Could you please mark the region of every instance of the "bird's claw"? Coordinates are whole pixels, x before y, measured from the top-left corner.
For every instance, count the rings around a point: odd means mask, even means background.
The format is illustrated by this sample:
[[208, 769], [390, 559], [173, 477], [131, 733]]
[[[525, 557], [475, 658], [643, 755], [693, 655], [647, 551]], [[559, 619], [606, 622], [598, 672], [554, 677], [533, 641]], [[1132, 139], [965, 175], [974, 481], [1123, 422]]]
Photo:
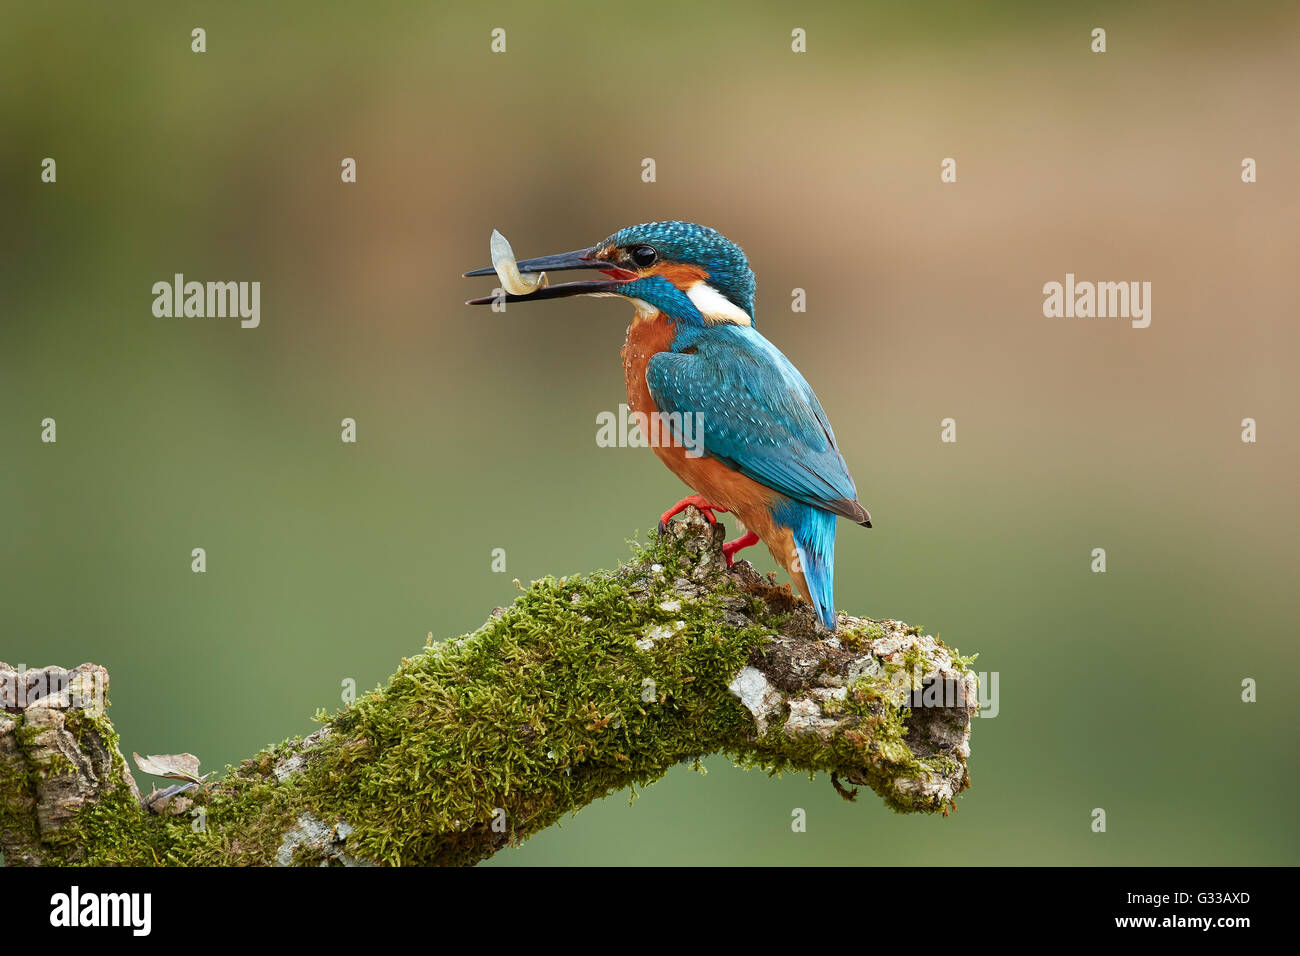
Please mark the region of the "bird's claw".
[[749, 531], [745, 535], [724, 544], [722, 548], [722, 553], [729, 568], [733, 566], [735, 560], [734, 555], [741, 550], [754, 545], [758, 543], [760, 539], [755, 532]]
[[700, 495], [693, 495], [681, 500], [661, 516], [658, 527], [661, 535], [666, 533], [669, 521], [688, 507], [693, 506], [703, 514], [710, 525], [716, 525], [717, 521], [714, 512], [729, 513], [729, 509], [709, 503]]

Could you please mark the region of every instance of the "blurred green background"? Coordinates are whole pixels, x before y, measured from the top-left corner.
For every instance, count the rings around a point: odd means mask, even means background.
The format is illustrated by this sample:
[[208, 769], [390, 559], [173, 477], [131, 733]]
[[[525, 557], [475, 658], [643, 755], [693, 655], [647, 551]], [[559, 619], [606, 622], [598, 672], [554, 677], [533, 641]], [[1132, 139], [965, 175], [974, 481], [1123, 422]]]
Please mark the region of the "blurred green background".
[[[194, 752], [215, 769], [313, 725], [310, 714], [338, 706], [342, 680], [370, 689], [426, 641], [467, 632], [517, 593], [511, 581], [613, 566], [683, 489], [647, 450], [597, 448], [595, 416], [624, 400], [619, 351], [631, 308], [614, 300], [560, 300], [498, 314], [460, 304], [495, 284], [458, 275], [488, 263], [488, 233], [500, 227], [521, 257], [578, 248], [633, 222], [679, 217], [713, 225], [744, 246], [759, 278], [758, 323], [816, 386], [877, 527], [841, 526], [836, 599], [844, 610], [919, 623], [999, 675], [999, 714], [974, 725], [971, 788], [951, 819], [895, 816], [870, 795], [845, 804], [825, 779], [770, 778], [710, 759], [707, 777], [679, 768], [632, 803], [619, 793], [491, 863], [1166, 864], [1299, 862], [1296, 671], [1296, 264], [1300, 243], [1300, 47], [1295, 4], [1016, 5], [530, 4], [435, 4], [5, 4], [0, 24], [0, 659], [32, 666], [97, 661], [112, 673], [113, 716], [128, 753]], [[1082, 279], [1152, 281], [1152, 324], [1042, 317], [1042, 285], [1069, 271]], [[260, 280], [262, 327], [244, 331], [234, 319], [155, 319], [151, 285], [178, 272], [193, 280]], [[1259, 183], [1240, 182], [1241, 157], [1258, 160]], [[358, 444], [340, 443], [341, 418], [358, 420]], [[955, 157], [959, 182], [940, 184], [939, 162]], [[1108, 53], [1089, 52], [1094, 26], [1108, 29]], [[1240, 702], [1242, 678], [1259, 680], [1259, 702]], [[342, 157], [357, 159], [358, 183], [340, 183]], [[1090, 573], [1092, 548], [1107, 548], [1108, 573]], [[1258, 444], [1239, 441], [1245, 416], [1259, 421]], [[957, 420], [957, 444], [939, 442], [942, 418]], [[507, 29], [507, 53], [489, 52], [492, 28]], [[57, 419], [58, 444], [40, 443], [44, 417]], [[190, 572], [193, 547], [207, 549], [207, 574]], [[57, 159], [57, 184], [39, 182], [45, 156]], [[1090, 832], [1092, 808], [1107, 810], [1108, 833]], [[191, 28], [207, 30], [207, 53], [191, 53]], [[790, 52], [792, 28], [806, 29], [808, 53]], [[807, 289], [808, 312], [790, 311], [792, 288]], [[790, 832], [793, 808], [808, 811], [807, 833]], [[656, 159], [657, 183], [640, 181], [642, 158]], [[496, 547], [507, 551], [507, 574], [490, 571]]]

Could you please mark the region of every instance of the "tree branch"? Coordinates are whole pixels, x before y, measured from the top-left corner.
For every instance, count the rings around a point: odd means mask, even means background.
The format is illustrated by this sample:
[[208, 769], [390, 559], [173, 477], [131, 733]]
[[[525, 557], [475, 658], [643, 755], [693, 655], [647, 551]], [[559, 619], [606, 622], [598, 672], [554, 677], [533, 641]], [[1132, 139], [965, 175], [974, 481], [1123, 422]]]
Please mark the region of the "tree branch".
[[969, 665], [937, 640], [896, 621], [874, 621], [842, 615], [834, 636], [819, 626], [810, 608], [742, 562], [727, 570], [721, 554], [723, 531], [689, 508], [684, 519], [615, 572], [535, 582], [509, 609], [498, 609], [479, 630], [406, 659], [389, 683], [324, 721], [321, 730], [264, 751], [205, 786], [140, 796], [105, 713], [108, 675], [98, 666], [20, 672], [0, 663], [0, 846], [8, 864], [464, 864], [477, 862], [615, 790], [650, 784], [678, 763], [721, 752], [746, 767], [826, 774], [848, 800], [866, 785], [898, 811], [947, 811], [969, 782], [966, 765], [977, 684]]

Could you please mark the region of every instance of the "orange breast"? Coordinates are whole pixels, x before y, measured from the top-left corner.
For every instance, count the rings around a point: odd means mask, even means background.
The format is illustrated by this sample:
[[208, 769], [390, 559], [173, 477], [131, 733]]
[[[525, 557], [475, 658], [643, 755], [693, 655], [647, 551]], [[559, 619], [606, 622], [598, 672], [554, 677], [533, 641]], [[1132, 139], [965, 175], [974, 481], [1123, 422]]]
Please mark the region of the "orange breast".
[[[652, 446], [657, 456], [687, 485], [710, 502], [733, 513], [747, 528], [760, 536], [778, 562], [789, 570], [800, 590], [807, 594], [803, 576], [793, 564], [796, 555], [789, 530], [776, 526], [772, 518], [772, 505], [781, 498], [780, 494], [710, 457], [692, 457], [685, 446], [668, 440], [669, 430], [665, 427], [657, 430], [662, 439]], [[654, 355], [670, 349], [675, 333], [675, 323], [661, 313], [646, 317], [639, 313], [628, 330], [622, 353], [628, 404], [632, 412], [652, 416], [659, 412], [650, 394], [645, 375], [647, 364]], [[700, 425], [707, 440], [708, 422], [706, 417]]]

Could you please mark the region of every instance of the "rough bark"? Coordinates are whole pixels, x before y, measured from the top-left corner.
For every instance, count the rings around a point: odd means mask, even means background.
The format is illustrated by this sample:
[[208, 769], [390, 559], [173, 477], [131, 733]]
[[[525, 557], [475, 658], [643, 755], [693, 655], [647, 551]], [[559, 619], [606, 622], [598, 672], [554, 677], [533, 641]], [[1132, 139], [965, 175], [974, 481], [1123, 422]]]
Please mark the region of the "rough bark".
[[819, 624], [808, 606], [743, 562], [728, 570], [720, 552], [724, 532], [691, 508], [670, 530], [616, 572], [534, 583], [511, 609], [497, 609], [481, 629], [408, 658], [387, 685], [330, 718], [319, 731], [262, 752], [200, 788], [156, 790], [142, 800], [105, 713], [108, 674], [96, 665], [22, 672], [0, 663], [0, 845], [7, 864], [348, 865], [474, 863], [618, 789], [647, 785], [678, 763], [721, 752], [746, 767], [827, 774], [840, 794], [852, 800], [860, 786], [872, 787], [895, 811], [947, 811], [968, 785], [970, 720], [977, 706], [975, 673], [941, 642], [899, 622], [841, 616], [834, 635]]

